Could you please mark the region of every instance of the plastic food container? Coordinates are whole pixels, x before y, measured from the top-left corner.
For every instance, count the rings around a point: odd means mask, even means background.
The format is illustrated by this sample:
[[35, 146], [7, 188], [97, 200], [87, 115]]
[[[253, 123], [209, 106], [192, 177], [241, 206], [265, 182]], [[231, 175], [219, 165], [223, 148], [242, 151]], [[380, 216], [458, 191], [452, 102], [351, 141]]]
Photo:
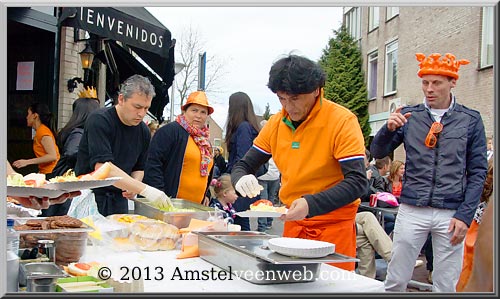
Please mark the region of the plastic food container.
[[129, 238], [130, 240], [138, 249], [147, 251], [166, 250], [171, 250], [176, 247], [176, 243], [180, 236], [178, 228], [170, 224], [155, 220], [150, 220], [148, 221], [138, 221], [133, 224], [131, 228], [131, 234]]
[[[38, 240], [53, 240], [55, 243], [55, 247], [56, 265], [66, 265], [72, 262], [77, 262], [85, 252], [87, 245], [88, 234], [94, 230], [85, 224], [84, 224], [79, 228], [50, 229], [46, 230], [18, 230], [20, 237], [20, 248], [29, 249], [38, 247]], [[36, 218], [20, 218], [16, 219], [16, 225], [20, 225], [25, 224], [27, 220], [44, 220], [43, 216]]]
[[187, 228], [192, 218], [202, 220], [214, 220], [219, 218], [223, 218], [223, 214], [221, 211], [217, 211], [213, 208], [191, 202], [190, 201], [176, 198], [172, 198], [171, 200], [174, 207], [180, 209], [189, 209], [193, 211], [181, 211], [169, 212], [163, 211], [150, 205], [147, 199], [142, 198], [134, 199], [135, 213], [141, 215], [166, 222], [175, 226], [178, 228]]

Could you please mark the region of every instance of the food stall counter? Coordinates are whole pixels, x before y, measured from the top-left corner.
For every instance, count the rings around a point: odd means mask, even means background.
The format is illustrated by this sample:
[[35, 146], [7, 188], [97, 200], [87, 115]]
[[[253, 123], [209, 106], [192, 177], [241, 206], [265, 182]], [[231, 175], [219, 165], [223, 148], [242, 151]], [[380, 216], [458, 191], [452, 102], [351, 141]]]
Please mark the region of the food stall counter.
[[[218, 267], [198, 257], [194, 258], [180, 259], [175, 258], [180, 252], [179, 250], [161, 251], [117, 251], [111, 248], [96, 246], [89, 246], [80, 261], [85, 262], [98, 262], [107, 267], [107, 274], [129, 282], [139, 280], [144, 292], [175, 293], [306, 293], [326, 294], [331, 293], [371, 293], [384, 292], [383, 282], [372, 279], [326, 264], [321, 264], [319, 276], [316, 280], [302, 283], [253, 284], [242, 278], [245, 275], [260, 275], [261, 279], [274, 279], [270, 277], [266, 277], [266, 273], [242, 272], [229, 274]], [[302, 275], [309, 275], [305, 270], [286, 274], [295, 275], [300, 280]]]

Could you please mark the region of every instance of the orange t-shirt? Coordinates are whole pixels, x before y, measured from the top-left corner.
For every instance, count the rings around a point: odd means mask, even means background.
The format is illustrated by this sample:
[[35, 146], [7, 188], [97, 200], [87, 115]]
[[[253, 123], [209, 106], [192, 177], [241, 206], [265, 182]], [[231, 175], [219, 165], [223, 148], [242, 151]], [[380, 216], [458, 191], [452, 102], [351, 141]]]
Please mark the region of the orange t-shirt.
[[[282, 183], [279, 194], [279, 199], [289, 207], [293, 201], [308, 194], [315, 194], [334, 186], [344, 179], [340, 162], [355, 157], [364, 157], [365, 149], [363, 136], [356, 116], [346, 108], [330, 101], [323, 99], [317, 101], [304, 122], [296, 129], [291, 127], [285, 111], [276, 114], [271, 117], [254, 141], [254, 147], [263, 152], [272, 155], [273, 159], [281, 174]], [[291, 236], [306, 237], [310, 239], [329, 240], [336, 244], [336, 251], [354, 257], [356, 248], [355, 216], [360, 200], [356, 199], [351, 203], [329, 213], [298, 221], [285, 225], [284, 236]], [[354, 270], [354, 263], [348, 263], [343, 269]], [[304, 233], [319, 227], [322, 233]], [[303, 232], [297, 234], [296, 230]]]
[[297, 129], [293, 129], [283, 121], [283, 111], [272, 116], [254, 141], [254, 147], [263, 152], [272, 155], [274, 161], [281, 174], [282, 183], [279, 194], [280, 200], [288, 206], [295, 200], [307, 194], [315, 194], [332, 187], [340, 182], [344, 178], [340, 164], [342, 160], [357, 156], [364, 157], [365, 149], [363, 136], [356, 116], [343, 106], [323, 99], [322, 101], [317, 101], [306, 120]]
[[45, 125], [41, 124], [37, 130], [33, 142], [33, 150], [37, 158], [43, 156], [47, 154], [41, 142], [44, 136], [49, 136], [52, 140], [54, 144], [56, 152], [57, 158], [56, 160], [48, 163], [44, 163], [38, 164], [39, 172], [45, 174], [51, 173], [53, 169], [56, 165], [60, 157], [59, 151], [56, 143], [55, 138], [51, 130]]
[[[200, 172], [201, 158], [201, 152], [191, 136], [190, 136], [187, 143], [179, 182], [177, 197], [183, 199], [200, 204], [204, 198], [209, 176], [202, 177]], [[213, 158], [209, 164], [208, 169], [211, 169], [213, 162]]]

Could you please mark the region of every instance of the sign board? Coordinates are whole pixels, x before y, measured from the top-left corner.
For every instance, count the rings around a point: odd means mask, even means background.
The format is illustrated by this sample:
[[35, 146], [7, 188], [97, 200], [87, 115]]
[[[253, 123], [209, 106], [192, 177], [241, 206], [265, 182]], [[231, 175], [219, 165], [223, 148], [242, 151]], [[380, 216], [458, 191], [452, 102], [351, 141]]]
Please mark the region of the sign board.
[[201, 91], [205, 91], [205, 87], [206, 59], [206, 52], [202, 53], [204, 54], [199, 54], [198, 74], [198, 90]]
[[18, 62], [17, 67], [16, 90], [33, 90], [34, 70], [34, 61], [24, 61], [22, 62]]

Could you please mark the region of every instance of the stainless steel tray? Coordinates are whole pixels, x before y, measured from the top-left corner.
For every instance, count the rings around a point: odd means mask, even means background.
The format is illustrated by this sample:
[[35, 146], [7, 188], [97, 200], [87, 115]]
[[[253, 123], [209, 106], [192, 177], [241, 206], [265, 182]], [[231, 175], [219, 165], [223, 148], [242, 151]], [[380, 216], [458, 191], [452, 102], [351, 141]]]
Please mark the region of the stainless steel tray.
[[[195, 232], [198, 236], [200, 257], [205, 260], [225, 270], [240, 273], [254, 273], [254, 275], [243, 275], [241, 278], [257, 284], [265, 284], [303, 282], [315, 281], [318, 276], [321, 263], [330, 263], [351, 262], [360, 261], [357, 259], [336, 253], [320, 258], [298, 258], [281, 255], [270, 250], [267, 245], [268, 240], [279, 236], [256, 232]], [[261, 279], [255, 274], [259, 271], [263, 272], [266, 277], [272, 279]], [[295, 270], [305, 275], [284, 275], [284, 273], [293, 273]]]
[[193, 212], [168, 212], [162, 211], [150, 205], [149, 204], [147, 199], [141, 198], [133, 199], [135, 208], [133, 213], [160, 220], [173, 225], [179, 228], [183, 228], [188, 227], [191, 219], [207, 220], [210, 218], [214, 218], [223, 217], [223, 213], [221, 211], [217, 211], [213, 208], [198, 204], [185, 200], [175, 198], [171, 199], [173, 205], [177, 208], [193, 209]]

